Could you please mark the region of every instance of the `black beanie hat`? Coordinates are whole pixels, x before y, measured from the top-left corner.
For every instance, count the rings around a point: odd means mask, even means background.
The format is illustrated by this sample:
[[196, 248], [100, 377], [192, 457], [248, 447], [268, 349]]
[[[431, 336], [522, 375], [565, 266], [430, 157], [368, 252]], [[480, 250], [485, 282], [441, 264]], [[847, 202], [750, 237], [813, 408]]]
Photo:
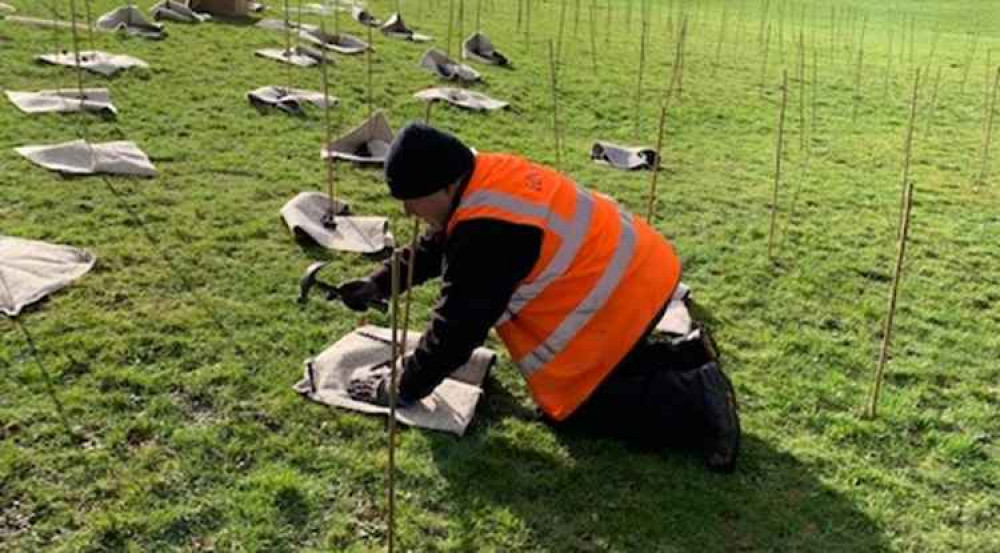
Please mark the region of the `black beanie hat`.
[[473, 170], [475, 163], [475, 154], [455, 136], [422, 123], [410, 123], [397, 134], [390, 147], [385, 164], [385, 178], [393, 197], [400, 200], [424, 197], [443, 189]]

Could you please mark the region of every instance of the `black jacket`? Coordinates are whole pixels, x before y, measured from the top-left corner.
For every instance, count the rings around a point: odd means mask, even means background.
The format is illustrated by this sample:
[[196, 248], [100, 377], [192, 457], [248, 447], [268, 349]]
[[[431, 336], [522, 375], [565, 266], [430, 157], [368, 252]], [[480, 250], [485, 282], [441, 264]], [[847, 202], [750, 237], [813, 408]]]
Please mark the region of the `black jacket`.
[[[543, 234], [540, 228], [491, 219], [475, 219], [458, 223], [447, 238], [443, 232], [423, 235], [418, 243], [414, 265], [413, 285], [417, 285], [437, 277], [442, 277], [441, 293], [430, 324], [414, 353], [406, 358], [398, 395], [404, 401], [416, 401], [431, 393], [441, 381], [467, 361], [475, 348], [484, 342], [490, 329], [504, 312], [517, 285], [530, 273], [540, 254]], [[387, 297], [391, 294], [391, 270], [387, 262], [371, 276], [383, 295]], [[404, 248], [401, 257], [401, 275], [406, 275], [410, 248]], [[405, 279], [401, 279], [400, 290], [406, 287]]]

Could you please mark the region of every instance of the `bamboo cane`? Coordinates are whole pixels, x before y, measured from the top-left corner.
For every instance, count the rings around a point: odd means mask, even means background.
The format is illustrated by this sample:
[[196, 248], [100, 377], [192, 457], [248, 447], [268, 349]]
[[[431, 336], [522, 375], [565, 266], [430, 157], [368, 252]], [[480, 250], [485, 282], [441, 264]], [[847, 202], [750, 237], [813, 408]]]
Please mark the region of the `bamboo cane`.
[[420, 226], [420, 218], [413, 217], [413, 231], [407, 264], [406, 290], [405, 294], [401, 344], [402, 348], [401, 358], [405, 357], [406, 352], [409, 348], [408, 335], [409, 323], [412, 301], [412, 293], [415, 269], [415, 259], [417, 250], [419, 246]]
[[[336, 228], [337, 194], [335, 179], [335, 159], [331, 157], [326, 160], [327, 170], [327, 189], [330, 205], [327, 213], [323, 219], [323, 224], [329, 228]], [[321, 70], [324, 102], [324, 117], [325, 139], [326, 149], [332, 142], [332, 129], [330, 112], [329, 83], [326, 49], [322, 48]], [[325, 37], [325, 18], [321, 18], [321, 32]]]
[[561, 140], [559, 124], [557, 81], [557, 65], [552, 41], [551, 38], [548, 42], [549, 53], [550, 79], [553, 108], [553, 130], [556, 159], [556, 168], [561, 170]]
[[599, 75], [598, 74], [596, 40], [596, 0], [592, 0], [590, 8], [590, 16], [589, 20], [590, 28], [590, 44], [592, 67], [595, 76]]
[[641, 24], [642, 28], [640, 38], [640, 45], [638, 69], [634, 114], [634, 134], [636, 139], [639, 139], [641, 124], [641, 103], [646, 51], [647, 23], [644, 11]]
[[286, 90], [291, 90], [292, 86], [292, 71], [291, 60], [293, 53], [291, 42], [291, 26], [289, 0], [284, 0], [284, 9], [283, 13], [284, 21], [284, 32], [285, 44], [284, 55], [286, 63], [285, 71], [286, 81]]
[[562, 62], [562, 49], [564, 29], [565, 24], [566, 8], [568, 0], [559, 0], [560, 4], [560, 14], [559, 18], [556, 51], [556, 61], [560, 66]]
[[778, 129], [776, 143], [775, 168], [775, 174], [772, 201], [771, 204], [771, 217], [768, 241], [768, 258], [773, 261], [774, 234], [776, 223], [778, 196], [781, 177], [783, 152], [785, 115], [787, 106], [788, 94], [788, 79], [787, 70], [783, 70], [782, 85], [781, 91], [782, 97], [778, 118]]
[[778, 46], [778, 54], [779, 64], [784, 64], [784, 33], [785, 11], [785, 0], [782, 0], [778, 9], [778, 34], [777, 38]]
[[800, 153], [805, 152], [806, 148], [806, 132], [805, 109], [806, 98], [805, 87], [806, 82], [805, 61], [805, 51], [804, 32], [800, 31], [799, 38], [799, 61], [798, 65], [799, 79], [799, 96], [798, 100], [799, 114], [799, 139]]
[[[665, 129], [666, 122], [673, 93], [673, 84], [667, 86], [666, 93], [661, 105], [658, 129], [656, 150], [656, 160], [651, 174], [648, 197], [647, 214], [646, 219], [651, 226], [654, 222], [655, 210], [657, 195], [657, 187], [658, 175], [661, 167], [663, 156], [662, 152]], [[675, 70], [673, 79], [677, 77]]]
[[985, 71], [983, 100], [983, 115], [982, 122], [984, 130], [987, 120], [987, 113], [990, 108], [990, 97], [991, 89], [990, 87], [992, 63], [992, 50], [987, 48], [987, 59], [985, 67]]
[[897, 253], [887, 312], [883, 328], [879, 357], [872, 384], [869, 400], [865, 414], [866, 418], [875, 418], [877, 414], [877, 406], [884, 376], [885, 366], [888, 359], [889, 349], [897, 303], [899, 285], [901, 278], [909, 229], [914, 189], [909, 177], [909, 172], [912, 150], [912, 145], [917, 109], [917, 102], [920, 77], [919, 69], [915, 76], [911, 100], [910, 115], [904, 146], [903, 191], [903, 198], [898, 235]]
[[398, 251], [394, 251], [391, 260], [391, 355], [389, 397], [388, 433], [389, 438], [388, 451], [387, 480], [388, 522], [387, 533], [388, 553], [394, 552], [395, 522], [395, 461], [397, 382], [398, 376], [397, 365], [400, 358], [399, 335], [399, 315], [400, 255]]
[[811, 116], [810, 135], [811, 139], [816, 136], [816, 132], [818, 120], [817, 113], [817, 107], [819, 80], [819, 76], [818, 51], [814, 47], [813, 52], [813, 74], [811, 90]]
[[[90, 0], [84, 0], [86, 21], [86, 26], [88, 34], [88, 41], [92, 52], [96, 50], [94, 35], [94, 23], [92, 13]], [[74, 18], [74, 26], [76, 25], [76, 21]]]
[[[71, 30], [71, 37], [75, 63], [75, 71], [77, 79], [77, 90], [80, 100], [80, 107], [82, 113], [86, 96], [85, 96], [83, 80], [84, 78], [82, 64], [80, 45], [79, 32], [77, 25], [78, 15], [76, 5], [76, 0], [70, 0], [71, 17], [72, 21]], [[88, 145], [90, 155], [93, 162], [94, 151], [89, 142], [89, 131], [86, 118], [82, 118], [79, 127], [81, 136]], [[88, 25], [90, 24], [88, 15]]]
[[446, 41], [446, 56], [451, 58], [452, 52], [451, 46], [452, 42], [453, 34], [454, 10], [454, 0], [449, 0], [448, 23]]
[[367, 28], [367, 37], [369, 46], [366, 51], [367, 90], [367, 105], [369, 122], [374, 112], [373, 85], [373, 61], [372, 57], [374, 49], [373, 34], [372, 26], [368, 25]]

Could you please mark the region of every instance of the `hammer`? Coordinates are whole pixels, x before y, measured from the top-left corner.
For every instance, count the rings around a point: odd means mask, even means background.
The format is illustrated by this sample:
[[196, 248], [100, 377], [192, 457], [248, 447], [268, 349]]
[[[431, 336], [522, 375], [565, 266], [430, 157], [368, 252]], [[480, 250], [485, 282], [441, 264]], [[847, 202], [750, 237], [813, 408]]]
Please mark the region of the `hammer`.
[[[318, 280], [317, 275], [329, 263], [320, 261], [312, 263], [305, 271], [300, 280], [300, 288], [297, 300], [298, 304], [303, 304], [307, 303], [310, 291], [313, 287], [317, 287], [325, 294], [325, 298], [329, 301], [337, 300], [342, 298], [340, 288], [325, 282]], [[368, 307], [371, 307], [383, 313], [388, 312], [388, 304], [383, 299], [369, 303]]]

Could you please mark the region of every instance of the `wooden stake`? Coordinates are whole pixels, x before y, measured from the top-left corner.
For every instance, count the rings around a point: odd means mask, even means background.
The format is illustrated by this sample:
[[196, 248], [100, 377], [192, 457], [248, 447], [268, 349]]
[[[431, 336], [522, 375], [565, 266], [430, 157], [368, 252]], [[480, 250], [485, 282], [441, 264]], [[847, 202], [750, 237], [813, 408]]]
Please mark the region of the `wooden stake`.
[[1000, 67], [998, 67], [994, 82], [991, 101], [989, 103], [989, 108], [984, 129], [984, 137], [982, 151], [982, 160], [981, 169], [978, 181], [978, 185], [985, 185], [988, 173], [989, 159], [994, 115], [997, 98], [997, 89], [1000, 88]]
[[556, 168], [561, 170], [561, 140], [559, 124], [558, 109], [557, 74], [557, 65], [552, 41], [551, 38], [548, 42], [550, 73], [550, 80], [552, 96], [553, 110], [553, 129], [556, 158]]
[[904, 199], [900, 219], [900, 228], [898, 235], [897, 253], [888, 306], [888, 312], [884, 323], [879, 358], [872, 384], [869, 400], [865, 414], [866, 418], [875, 418], [877, 414], [877, 407], [882, 385], [886, 363], [888, 359], [897, 301], [899, 284], [901, 279], [909, 230], [911, 209], [914, 190], [913, 184], [909, 178], [909, 172], [912, 149], [912, 142], [917, 109], [917, 101], [920, 77], [919, 69], [915, 76], [911, 100], [910, 117], [904, 147], [903, 192]]
[[783, 70], [782, 87], [781, 86], [782, 98], [778, 119], [778, 129], [776, 145], [775, 166], [775, 173], [772, 202], [771, 205], [771, 217], [768, 242], [768, 258], [773, 261], [774, 234], [776, 223], [778, 196], [781, 179], [784, 137], [784, 127], [788, 96], [788, 77], [787, 70]]

